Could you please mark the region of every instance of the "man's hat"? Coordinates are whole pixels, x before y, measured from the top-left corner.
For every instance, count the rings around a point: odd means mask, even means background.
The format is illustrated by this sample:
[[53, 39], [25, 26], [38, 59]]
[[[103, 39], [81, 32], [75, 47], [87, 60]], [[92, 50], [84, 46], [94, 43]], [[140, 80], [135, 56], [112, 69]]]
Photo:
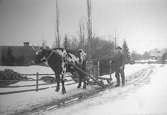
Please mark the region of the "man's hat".
[[121, 49], [119, 50], [123, 49], [119, 46], [117, 47], [115, 48], [117, 49]]

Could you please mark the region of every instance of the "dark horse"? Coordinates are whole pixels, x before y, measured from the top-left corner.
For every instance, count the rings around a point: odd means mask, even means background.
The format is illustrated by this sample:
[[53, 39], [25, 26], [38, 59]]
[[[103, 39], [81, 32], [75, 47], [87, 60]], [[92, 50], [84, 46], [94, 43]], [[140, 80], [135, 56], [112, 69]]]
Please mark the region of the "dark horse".
[[[73, 75], [76, 71], [77, 72], [72, 66], [68, 65], [68, 62], [74, 63], [76, 65], [82, 67], [83, 63], [85, 59], [86, 53], [82, 50], [78, 50], [78, 56], [76, 56], [73, 54], [69, 52], [68, 52], [63, 48], [57, 48], [53, 49], [47, 48], [43, 48], [41, 47], [36, 53], [36, 57], [35, 62], [37, 63], [41, 63], [45, 61], [47, 61], [48, 66], [51, 67], [51, 68], [55, 73], [56, 80], [57, 84], [56, 91], [58, 92], [60, 89], [60, 80], [62, 84], [62, 92], [63, 94], [66, 93], [65, 87], [64, 84], [64, 73], [67, 72], [71, 72]], [[78, 89], [81, 85], [81, 80], [82, 82], [84, 78], [83, 74], [82, 74], [78, 72], [79, 76], [79, 82]], [[86, 86], [83, 87], [86, 88]]]

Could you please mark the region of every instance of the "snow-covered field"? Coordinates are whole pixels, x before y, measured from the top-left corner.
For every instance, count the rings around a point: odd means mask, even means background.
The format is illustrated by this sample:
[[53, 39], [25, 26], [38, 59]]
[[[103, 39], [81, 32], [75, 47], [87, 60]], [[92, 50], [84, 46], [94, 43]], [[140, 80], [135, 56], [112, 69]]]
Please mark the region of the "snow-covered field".
[[[92, 86], [88, 86], [87, 90], [81, 89], [77, 89], [77, 84], [73, 84], [75, 85], [66, 86], [67, 93], [64, 95], [61, 94], [61, 92], [55, 92], [55, 88], [48, 88], [48, 89], [36, 92], [35, 91], [31, 92], [18, 93], [14, 94], [4, 95], [0, 95], [0, 114], [9, 114], [19, 112], [23, 110], [30, 110], [38, 106], [50, 103], [58, 99], [62, 99], [81, 92], [87, 92], [92, 90], [95, 88]], [[77, 112], [80, 112], [80, 114], [85, 114], [83, 113], [90, 114], [95, 114], [92, 112], [98, 113], [100, 114], [104, 109], [104, 114], [110, 114], [111, 109], [111, 113], [117, 110], [121, 107], [127, 107], [123, 99], [123, 103], [121, 106], [121, 101], [117, 105], [116, 101], [113, 100], [113, 96], [120, 98], [120, 100], [125, 98], [125, 97], [130, 99], [127, 101], [130, 101], [131, 97], [118, 95], [125, 91], [124, 90], [132, 86], [126, 86], [127, 88], [119, 88], [109, 89], [103, 92], [104, 94], [99, 93], [99, 96], [94, 99], [86, 100], [83, 102], [79, 104], [73, 105], [73, 106], [58, 110], [54, 111], [45, 112], [45, 114], [56, 114], [54, 113], [61, 114], [77, 114]], [[2, 66], [1, 65], [0, 70], [7, 69], [12, 69], [17, 72], [25, 74], [25, 73], [30, 74], [36, 73], [36, 72], [49, 74], [54, 72], [50, 69], [51, 68], [38, 66], [18, 67], [6, 67]], [[145, 64], [137, 64], [133, 65], [126, 65], [125, 69], [125, 73], [127, 77], [141, 70], [141, 69], [149, 67], [151, 65]], [[157, 67], [157, 73], [154, 74], [151, 78], [155, 77], [156, 79], [156, 74], [160, 74], [159, 71], [164, 71], [165, 67], [167, 70], [167, 66], [160, 68], [160, 65], [153, 65]], [[0, 88], [0, 92], [3, 91], [8, 90], [10, 91], [11, 89]], [[118, 108], [113, 109], [114, 104], [115, 102]], [[132, 104], [135, 104], [135, 99], [133, 96]], [[161, 77], [165, 74], [166, 73], [163, 73]], [[153, 81], [158, 80], [159, 76], [158, 78]], [[143, 93], [140, 93], [140, 95], [143, 95]], [[145, 92], [144, 92], [145, 95], [147, 93]], [[105, 106], [103, 108], [102, 104], [103, 105]], [[97, 111], [96, 109], [97, 106]]]
[[42, 74], [53, 74], [54, 73], [51, 68], [43, 66], [34, 65], [32, 66], [0, 66], [0, 70], [9, 69], [11, 69], [19, 73], [24, 74], [36, 74], [34, 73], [38, 72]]

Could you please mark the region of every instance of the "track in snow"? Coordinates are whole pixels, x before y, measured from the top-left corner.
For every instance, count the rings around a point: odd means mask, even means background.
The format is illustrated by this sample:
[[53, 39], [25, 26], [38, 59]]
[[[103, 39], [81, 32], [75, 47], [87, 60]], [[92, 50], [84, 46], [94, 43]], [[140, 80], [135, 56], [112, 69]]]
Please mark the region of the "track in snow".
[[[80, 93], [69, 97], [64, 99], [57, 100], [53, 102], [46, 105], [39, 106], [35, 108], [34, 108], [31, 110], [27, 110], [20, 112], [16, 113], [14, 113], [18, 115], [31, 114], [39, 114], [45, 111], [54, 110], [65, 107], [69, 106], [73, 104], [79, 103], [86, 99], [92, 98], [98, 96], [97, 94], [102, 91], [106, 90], [106, 88], [97, 87], [97, 88], [94, 89], [96, 90], [92, 90], [88, 92], [84, 93]], [[152, 66], [149, 67], [144, 69], [143, 69], [139, 71], [134, 74], [130, 75], [126, 81], [126, 85], [130, 85], [132, 84], [136, 85], [141, 84], [146, 80], [146, 81], [148, 80], [148, 76], [153, 72], [154, 67]], [[115, 82], [113, 85], [106, 87], [109, 88], [114, 88], [114, 87]]]

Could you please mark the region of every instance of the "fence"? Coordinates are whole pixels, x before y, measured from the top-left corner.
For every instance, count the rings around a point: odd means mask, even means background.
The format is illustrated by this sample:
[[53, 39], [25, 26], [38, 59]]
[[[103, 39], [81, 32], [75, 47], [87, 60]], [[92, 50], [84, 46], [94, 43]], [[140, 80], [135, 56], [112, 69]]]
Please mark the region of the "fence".
[[100, 70], [99, 64], [99, 60], [95, 59], [90, 59], [86, 61], [86, 71], [90, 74], [94, 76], [99, 76], [100, 75], [100, 71], [99, 68]]
[[[47, 76], [56, 75], [54, 74], [39, 74], [37, 71], [36, 74], [22, 74], [20, 75], [27, 76], [35, 76], [35, 79], [31, 78], [24, 80], [0, 80], [1, 81], [7, 81], [5, 82], [10, 81], [10, 82], [13, 81], [17, 81], [15, 82], [20, 81], [35, 81], [35, 84], [31, 85], [27, 85], [17, 86], [4, 86], [0, 88], [10, 88], [25, 87], [31, 87], [35, 86], [35, 88], [21, 90], [17, 90], [8, 92], [0, 92], [0, 95], [10, 94], [17, 93], [25, 92], [34, 91], [38, 92], [40, 90], [47, 89], [51, 86], [39, 88], [40, 84], [41, 86], [44, 85], [42, 86], [47, 85], [51, 85], [56, 83], [50, 83], [52, 84], [45, 83], [39, 84], [39, 81], [43, 81], [40, 79], [39, 78], [40, 75], [44, 76], [47, 75]], [[68, 85], [77, 84], [75, 83], [67, 83], [69, 84], [65, 84]], [[74, 81], [72, 79], [70, 80], [66, 80], [67, 82]], [[69, 75], [65, 77], [69, 77], [72, 75]], [[57, 86], [53, 86], [51, 87], [55, 87]]]
[[[50, 86], [39, 88], [39, 86], [46, 85], [51, 85], [53, 84], [42, 83], [44, 84], [39, 84], [40, 79], [39, 78], [40, 75], [56, 75], [54, 74], [39, 74], [38, 72], [35, 74], [21, 74], [24, 75], [32, 75], [30, 76], [35, 75], [36, 77], [36, 79], [21, 80], [19, 81], [35, 81], [35, 85], [31, 85], [17, 86], [7, 86], [2, 88], [15, 88], [20, 87], [18, 88], [23, 87], [35, 86], [35, 88], [31, 89], [16, 90], [14, 91], [4, 92], [0, 92], [0, 95], [6, 95], [7, 94], [20, 93], [34, 91], [39, 92], [37, 91], [47, 89], [51, 87], [52, 88], [57, 86], [53, 85], [55, 86]], [[103, 78], [98, 76], [97, 78], [101, 80], [107, 80], [107, 82], [113, 80], [110, 78]], [[77, 83], [73, 82], [72, 83], [68, 83], [65, 85], [72, 85]], [[0, 80], [1, 81], [18, 81], [16, 80]], [[72, 79], [70, 80], [66, 80], [66, 82], [74, 81]], [[70, 77], [71, 75], [67, 76], [65, 77]], [[94, 84], [93, 82], [92, 84]]]
[[114, 70], [114, 65], [112, 64], [110, 59], [106, 60], [101, 59], [101, 60], [94, 59], [90, 59], [86, 61], [86, 69], [88, 73], [93, 75], [96, 76], [100, 76], [108, 74], [111, 74]]
[[[111, 74], [109, 73], [111, 73], [110, 69], [111, 71], [110, 63], [108, 61], [104, 63], [102, 60], [90, 59], [92, 60], [87, 60], [86, 65], [86, 72], [87, 72], [95, 77], [95, 75], [97, 79], [110, 81], [112, 80], [111, 78]], [[20, 75], [27, 76], [35, 76], [35, 79], [31, 78], [24, 80], [0, 80], [1, 81], [35, 81], [35, 84], [31, 85], [15, 86], [6, 86], [6, 88], [10, 88], [25, 87], [29, 87], [34, 86], [36, 87], [32, 89], [22, 90], [16, 91], [4, 92], [0, 92], [0, 95], [7, 94], [18, 93], [23, 92], [34, 91], [38, 92], [40, 90], [46, 89], [50, 87], [47, 87], [39, 88], [39, 86], [50, 85], [52, 84], [44, 83], [40, 83], [38, 82], [42, 80], [38, 78], [40, 77], [38, 76], [51, 76], [56, 74], [41, 74], [37, 72], [34, 74], [22, 74]], [[103, 75], [104, 75], [106, 74], [110, 74], [110, 78], [104, 78], [98, 76]], [[76, 84], [75, 82], [73, 83], [69, 83], [65, 85], [68, 85]], [[66, 80], [66, 82], [74, 81], [71, 78], [70, 80]], [[69, 76], [65, 76], [67, 77], [71, 77], [71, 75], [67, 75]], [[51, 87], [55, 87], [57, 86], [53, 86]]]

